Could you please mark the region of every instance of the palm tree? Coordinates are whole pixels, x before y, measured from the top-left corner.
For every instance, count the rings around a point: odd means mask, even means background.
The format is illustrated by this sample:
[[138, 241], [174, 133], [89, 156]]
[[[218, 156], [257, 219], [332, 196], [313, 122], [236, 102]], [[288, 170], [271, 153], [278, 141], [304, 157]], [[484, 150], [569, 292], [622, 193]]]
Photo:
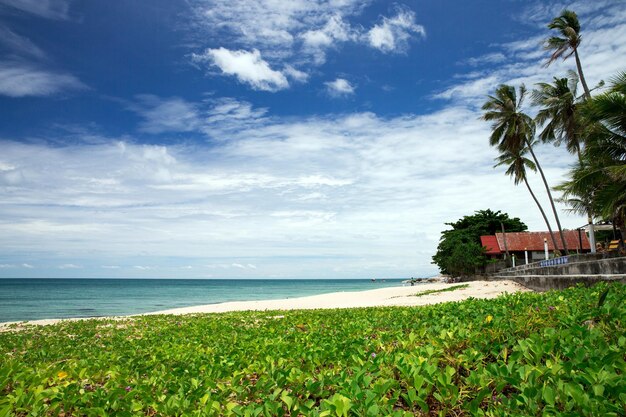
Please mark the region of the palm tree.
[[[541, 107], [534, 120], [540, 125], [545, 125], [538, 137], [544, 142], [552, 142], [557, 146], [564, 142], [568, 151], [578, 157], [579, 165], [583, 164], [581, 152], [584, 125], [581, 120], [577, 99], [577, 88], [578, 78], [572, 70], [568, 77], [560, 78], [554, 77], [554, 83], [538, 83], [538, 88], [532, 92], [533, 104]], [[593, 223], [593, 214], [589, 203], [586, 214], [588, 219], [590, 244], [592, 252], [595, 252], [595, 233]], [[580, 202], [589, 201], [588, 197], [581, 196]]]
[[524, 85], [520, 86], [518, 96], [514, 87], [503, 84], [497, 88], [494, 96], [489, 96], [482, 108], [485, 112], [482, 117], [485, 121], [493, 121], [490, 145], [497, 146], [500, 152], [520, 152], [524, 147], [528, 149], [544, 183], [559, 231], [565, 253], [567, 253], [567, 246], [549, 186], [541, 167], [534, 152], [531, 142], [535, 132], [535, 124], [531, 117], [523, 113], [520, 109], [526, 94], [526, 89]]
[[[606, 129], [607, 139], [615, 143], [623, 143], [626, 139], [626, 72], [622, 72], [609, 81], [611, 84], [607, 92], [594, 98], [589, 102], [586, 103], [584, 110], [586, 116], [594, 122], [599, 122]], [[621, 154], [621, 150], [612, 149], [618, 152], [614, 156], [623, 158], [626, 155]]]
[[528, 182], [526, 172], [526, 168], [536, 173], [537, 169], [536, 163], [524, 156], [528, 149], [525, 147], [518, 150], [506, 150], [502, 152], [500, 156], [496, 158], [497, 163], [494, 168], [502, 165], [507, 166], [506, 174], [513, 177], [515, 186], [516, 185], [523, 181], [536, 204], [539, 209], [549, 231], [552, 240], [553, 246], [556, 250], [557, 244], [551, 226], [543, 209]]
[[591, 98], [591, 94], [585, 80], [580, 59], [578, 52], [578, 48], [582, 39], [580, 35], [580, 24], [576, 13], [569, 10], [564, 10], [561, 15], [555, 18], [548, 24], [548, 28], [559, 32], [561, 36], [553, 36], [547, 39], [544, 44], [544, 49], [554, 51], [546, 64], [546, 67], [559, 58], [566, 59], [574, 54], [578, 73], [581, 82], [587, 99]]
[[571, 179], [559, 186], [574, 211], [581, 211], [582, 205], [578, 202], [583, 197], [591, 196], [591, 204], [594, 211], [600, 217], [611, 220], [620, 230], [624, 237], [626, 218], [626, 72], [622, 72], [611, 81], [612, 85], [606, 93], [595, 97], [585, 103], [582, 110], [585, 115], [591, 123], [591, 128], [586, 140], [586, 146], [583, 152], [583, 163], [571, 171]]
[[565, 142], [567, 150], [581, 158], [581, 128], [580, 119], [577, 109], [577, 95], [576, 97], [578, 79], [575, 73], [570, 73], [569, 77], [561, 78], [554, 77], [554, 83], [537, 83], [538, 89], [534, 90], [531, 95], [534, 106], [542, 106], [534, 119], [538, 125], [545, 125], [538, 137], [544, 142], [552, 142], [557, 146]]

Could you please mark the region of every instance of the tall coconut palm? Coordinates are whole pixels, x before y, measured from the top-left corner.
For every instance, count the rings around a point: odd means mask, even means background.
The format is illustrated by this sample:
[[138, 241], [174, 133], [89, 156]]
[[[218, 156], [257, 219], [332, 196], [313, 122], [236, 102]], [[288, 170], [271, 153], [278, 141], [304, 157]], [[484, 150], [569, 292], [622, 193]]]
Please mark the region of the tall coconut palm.
[[564, 10], [561, 15], [555, 18], [548, 24], [548, 28], [554, 30], [558, 31], [561, 36], [553, 36], [547, 39], [544, 44], [544, 49], [554, 51], [546, 64], [546, 67], [559, 58], [566, 59], [574, 55], [576, 63], [578, 74], [585, 93], [586, 99], [591, 98], [591, 94], [584, 77], [581, 61], [578, 52], [578, 48], [582, 39], [580, 33], [580, 24], [576, 13], [569, 10]]
[[554, 77], [554, 83], [538, 83], [531, 96], [534, 105], [541, 107], [535, 118], [537, 124], [543, 126], [543, 130], [539, 134], [539, 138], [544, 142], [552, 142], [557, 146], [565, 142], [567, 150], [581, 158], [582, 127], [580, 121], [580, 116], [577, 110], [578, 105], [576, 96], [578, 79], [575, 73], [570, 73], [568, 77], [560, 78]]
[[[541, 106], [534, 120], [544, 127], [538, 136], [543, 142], [552, 142], [557, 146], [564, 142], [568, 151], [577, 155], [579, 164], [583, 165], [581, 150], [585, 125], [581, 121], [581, 116], [578, 108], [577, 91], [578, 78], [574, 72], [570, 72], [568, 77], [560, 78], [554, 77], [554, 83], [537, 83], [538, 88], [532, 92], [533, 105]], [[595, 252], [595, 234], [593, 222], [593, 216], [589, 196], [582, 196], [581, 202], [588, 201], [587, 215], [589, 228], [589, 235], [592, 252]]]
[[528, 148], [524, 147], [522, 149], [516, 150], [504, 150], [496, 159], [497, 164], [493, 167], [503, 166], [507, 166], [506, 174], [512, 177], [516, 186], [523, 181], [536, 204], [539, 209], [549, 231], [555, 250], [558, 246], [548, 219], [541, 205], [529, 184], [527, 178], [526, 169], [537, 172], [537, 166], [533, 161], [525, 157]]
[[530, 153], [543, 181], [559, 231], [564, 251], [567, 253], [567, 246], [550, 189], [542, 169], [535, 154], [531, 143], [535, 132], [535, 124], [531, 117], [520, 110], [527, 91], [524, 85], [520, 86], [518, 95], [514, 87], [503, 84], [496, 89], [495, 95], [489, 96], [482, 108], [485, 112], [482, 117], [485, 121], [492, 121], [492, 133], [490, 137], [490, 146], [497, 146], [500, 152], [510, 151], [518, 152], [526, 146]]

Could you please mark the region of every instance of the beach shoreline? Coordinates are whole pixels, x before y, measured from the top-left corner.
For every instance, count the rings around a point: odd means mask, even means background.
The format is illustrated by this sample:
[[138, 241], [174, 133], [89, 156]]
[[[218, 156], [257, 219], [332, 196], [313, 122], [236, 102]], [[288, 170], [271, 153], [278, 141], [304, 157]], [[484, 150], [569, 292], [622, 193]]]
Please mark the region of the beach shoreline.
[[[50, 325], [65, 321], [74, 321], [94, 319], [123, 319], [151, 315], [176, 315], [206, 313], [222, 313], [236, 311], [276, 311], [322, 309], [364, 308], [367, 307], [418, 306], [449, 302], [460, 301], [470, 298], [494, 298], [506, 293], [511, 293], [530, 290], [513, 281], [503, 280], [501, 281], [473, 281], [461, 284], [452, 284], [441, 282], [420, 284], [415, 286], [403, 286], [380, 288], [361, 291], [354, 291], [336, 292], [310, 296], [268, 300], [227, 302], [170, 309], [134, 315], [110, 317], [93, 317], [54, 319], [45, 319], [28, 321], [0, 323], [0, 331], [12, 330], [16, 325]], [[423, 292], [430, 292], [427, 294], [415, 296]], [[462, 285], [462, 287], [451, 288], [455, 286]]]

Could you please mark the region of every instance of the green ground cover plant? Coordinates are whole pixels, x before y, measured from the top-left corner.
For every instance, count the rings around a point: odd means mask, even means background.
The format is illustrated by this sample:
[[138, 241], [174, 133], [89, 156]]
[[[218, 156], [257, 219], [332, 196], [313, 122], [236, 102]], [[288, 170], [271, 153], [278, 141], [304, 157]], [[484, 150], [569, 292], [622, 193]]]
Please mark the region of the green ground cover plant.
[[435, 290], [429, 290], [421, 291], [413, 295], [414, 296], [418, 297], [437, 293], [448, 292], [457, 290], [462, 289], [469, 287], [469, 284], [461, 284], [459, 285], [455, 285], [441, 289]]
[[472, 299], [462, 302], [411, 308], [377, 308], [276, 312], [242, 312], [223, 314], [176, 316], [150, 316], [121, 320], [88, 320], [0, 333], [0, 416], [86, 415], [91, 416], [355, 416], [471, 415], [504, 416], [516, 415], [617, 416], [626, 414], [626, 306], [626, 290], [623, 284], [603, 284], [590, 288], [578, 287], [558, 292], [513, 294], [490, 300]]

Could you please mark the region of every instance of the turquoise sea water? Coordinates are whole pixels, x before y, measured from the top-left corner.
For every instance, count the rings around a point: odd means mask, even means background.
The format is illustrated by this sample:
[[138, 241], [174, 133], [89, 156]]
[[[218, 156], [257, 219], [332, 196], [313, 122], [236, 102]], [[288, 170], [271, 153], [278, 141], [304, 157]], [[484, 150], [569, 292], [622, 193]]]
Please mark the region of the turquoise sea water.
[[288, 298], [343, 291], [360, 291], [389, 286], [400, 286], [402, 279], [377, 280], [375, 283], [368, 279], [302, 280], [265, 280], [261, 279], [249, 280], [229, 280], [157, 279], [0, 279], [0, 322], [54, 318], [91, 317], [136, 314], [181, 307], [225, 302]]

